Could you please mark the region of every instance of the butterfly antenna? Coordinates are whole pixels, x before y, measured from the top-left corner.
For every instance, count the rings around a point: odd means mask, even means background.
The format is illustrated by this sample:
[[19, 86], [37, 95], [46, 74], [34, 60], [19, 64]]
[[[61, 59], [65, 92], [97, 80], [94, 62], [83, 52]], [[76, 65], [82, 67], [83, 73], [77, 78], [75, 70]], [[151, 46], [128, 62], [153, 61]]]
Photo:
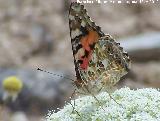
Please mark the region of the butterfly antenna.
[[37, 70], [43, 72], [56, 76], [67, 79], [68, 80], [70, 80], [74, 82], [74, 80], [65, 76], [53, 73], [39, 68], [37, 68]]
[[[74, 80], [70, 78], [66, 77], [62, 75], [56, 74], [45, 70], [38, 68], [37, 69], [37, 70], [43, 72], [56, 76], [64, 78], [70, 80], [74, 82]], [[71, 102], [69, 102], [71, 105], [74, 111], [81, 117], [82, 116], [78, 113], [79, 112], [75, 110], [75, 108]], [[75, 94], [75, 91], [74, 92]], [[75, 104], [74, 103], [74, 105], [75, 105]]]

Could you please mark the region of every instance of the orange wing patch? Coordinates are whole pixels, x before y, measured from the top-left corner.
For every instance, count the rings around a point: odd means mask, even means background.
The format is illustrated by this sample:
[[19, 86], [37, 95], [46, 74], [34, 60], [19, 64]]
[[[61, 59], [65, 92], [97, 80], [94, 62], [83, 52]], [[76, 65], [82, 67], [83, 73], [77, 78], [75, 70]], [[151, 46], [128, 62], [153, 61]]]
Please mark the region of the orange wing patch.
[[87, 36], [83, 37], [82, 36], [81, 42], [84, 49], [88, 51], [91, 51], [91, 49], [89, 45], [93, 45], [94, 43], [98, 41], [99, 36], [97, 32], [93, 30], [89, 31], [89, 33]]
[[79, 60], [83, 61], [82, 62], [80, 65], [81, 69], [86, 70], [88, 66], [89, 62], [91, 59], [92, 54], [93, 50], [94, 49], [90, 47], [95, 44], [98, 40], [99, 36], [97, 32], [93, 30], [90, 30], [87, 36], [81, 38], [81, 40], [80, 40], [82, 45], [82, 49], [84, 49], [84, 51], [83, 55], [80, 56]]

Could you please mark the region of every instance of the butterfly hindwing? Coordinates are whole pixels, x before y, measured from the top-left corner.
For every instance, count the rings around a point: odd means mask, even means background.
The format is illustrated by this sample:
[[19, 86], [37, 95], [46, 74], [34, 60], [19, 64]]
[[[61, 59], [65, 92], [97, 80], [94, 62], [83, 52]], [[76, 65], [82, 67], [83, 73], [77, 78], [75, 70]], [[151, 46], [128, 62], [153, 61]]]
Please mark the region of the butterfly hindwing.
[[92, 86], [97, 87], [98, 85], [97, 86], [98, 82], [101, 86], [99, 87], [105, 86], [103, 87], [108, 87], [112, 86], [118, 82], [122, 76], [124, 76], [129, 71], [130, 65], [130, 59], [128, 55], [123, 49], [120, 45], [119, 43], [115, 42], [113, 38], [109, 35], [106, 35], [106, 36], [99, 38], [98, 42], [95, 45], [93, 52], [92, 57], [89, 63], [89, 67], [85, 73], [83, 74], [87, 76], [88, 83], [90, 82], [97, 81], [96, 84], [92, 84]]

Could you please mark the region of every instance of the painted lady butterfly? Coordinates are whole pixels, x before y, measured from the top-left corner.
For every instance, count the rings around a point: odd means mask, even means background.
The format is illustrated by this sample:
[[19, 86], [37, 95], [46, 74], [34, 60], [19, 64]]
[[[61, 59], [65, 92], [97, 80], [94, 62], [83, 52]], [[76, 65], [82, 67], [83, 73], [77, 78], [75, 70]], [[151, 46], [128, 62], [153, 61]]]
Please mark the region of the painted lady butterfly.
[[75, 85], [79, 88], [77, 89], [81, 89], [86, 93], [93, 93], [93, 94], [97, 93], [102, 89], [106, 90], [116, 84], [120, 79], [123, 76], [129, 71], [130, 65], [130, 59], [127, 53], [123, 51], [123, 48], [109, 35], [105, 35], [101, 30], [101, 28], [91, 21], [90, 17], [87, 14], [86, 10], [83, 5], [79, 4], [80, 3], [73, 2], [70, 7], [69, 14], [69, 22], [71, 41], [73, 53], [75, 68], [77, 80], [75, 81]]

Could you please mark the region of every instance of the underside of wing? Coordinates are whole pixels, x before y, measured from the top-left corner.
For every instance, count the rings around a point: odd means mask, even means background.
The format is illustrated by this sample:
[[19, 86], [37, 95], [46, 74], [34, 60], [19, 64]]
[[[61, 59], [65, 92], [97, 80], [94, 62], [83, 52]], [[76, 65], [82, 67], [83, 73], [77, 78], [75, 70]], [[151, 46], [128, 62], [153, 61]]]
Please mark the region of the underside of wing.
[[69, 22], [71, 41], [72, 47], [75, 66], [76, 75], [77, 79], [75, 83], [77, 87], [81, 87], [83, 85], [87, 85], [87, 89], [90, 85], [91, 88], [97, 89], [94, 87], [111, 86], [117, 83], [120, 79], [123, 76], [129, 71], [130, 65], [130, 59], [128, 55], [123, 49], [120, 45], [119, 43], [115, 42], [113, 38], [109, 35], [105, 35], [101, 30], [101, 28], [94, 23], [87, 14], [86, 9], [84, 9], [84, 6], [79, 4], [80, 3], [72, 3], [70, 7], [69, 16]]
[[[124, 76], [129, 71], [130, 67], [130, 59], [128, 55], [123, 49], [120, 45], [119, 43], [115, 42], [115, 41], [111, 36], [107, 35], [106, 36], [99, 38], [98, 42], [95, 45], [92, 56], [91, 60], [90, 60], [88, 69], [83, 73], [83, 76], [87, 78], [86, 80], [88, 80], [88, 83], [95, 81], [96, 83], [92, 83], [91, 85], [93, 85], [90, 87], [101, 85], [100, 87], [108, 87], [112, 86], [118, 82], [122, 76]], [[98, 82], [96, 82], [97, 80]]]
[[86, 9], [84, 9], [84, 6], [79, 4], [80, 3], [72, 3], [70, 7], [69, 16], [69, 22], [71, 41], [72, 47], [74, 59], [76, 75], [77, 78], [77, 86], [81, 86], [79, 84], [83, 83], [81, 76], [80, 70], [86, 70], [88, 67], [88, 62], [90, 61], [91, 57], [94, 47], [95, 43], [97, 42], [99, 38], [105, 35], [101, 30], [101, 28], [94, 23], [87, 14]]

